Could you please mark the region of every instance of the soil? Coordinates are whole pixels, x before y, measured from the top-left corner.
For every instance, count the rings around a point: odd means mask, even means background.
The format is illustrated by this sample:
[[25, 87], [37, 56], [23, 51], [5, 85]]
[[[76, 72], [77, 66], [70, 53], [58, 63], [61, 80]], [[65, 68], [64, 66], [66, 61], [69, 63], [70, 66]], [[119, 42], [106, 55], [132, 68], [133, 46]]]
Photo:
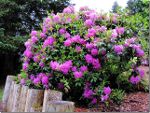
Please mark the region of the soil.
[[120, 105], [118, 105], [114, 103], [110, 103], [109, 107], [106, 107], [102, 102], [99, 106], [98, 104], [97, 107], [89, 108], [91, 109], [87, 108], [83, 108], [79, 107], [75, 108], [75, 112], [149, 112], [149, 93], [141, 92], [135, 92], [137, 93], [133, 93], [127, 94], [123, 101]]

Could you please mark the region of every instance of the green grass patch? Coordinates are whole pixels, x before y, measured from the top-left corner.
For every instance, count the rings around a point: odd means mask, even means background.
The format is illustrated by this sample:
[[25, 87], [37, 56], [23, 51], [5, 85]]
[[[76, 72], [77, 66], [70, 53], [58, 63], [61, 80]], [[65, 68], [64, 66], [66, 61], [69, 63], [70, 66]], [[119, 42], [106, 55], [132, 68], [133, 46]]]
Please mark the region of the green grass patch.
[[0, 88], [0, 102], [2, 100], [3, 92], [3, 88], [1, 86]]

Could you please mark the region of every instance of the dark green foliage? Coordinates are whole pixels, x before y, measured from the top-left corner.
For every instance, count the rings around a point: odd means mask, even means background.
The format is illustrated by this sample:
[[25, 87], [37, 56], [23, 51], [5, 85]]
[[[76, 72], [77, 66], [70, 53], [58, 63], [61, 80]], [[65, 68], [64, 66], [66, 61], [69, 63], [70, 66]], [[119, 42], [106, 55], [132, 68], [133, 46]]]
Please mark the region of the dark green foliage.
[[119, 6], [117, 2], [118, 1], [115, 1], [112, 7], [112, 11], [113, 13], [117, 13], [117, 9]]
[[53, 11], [54, 13], [59, 12], [61, 12], [64, 8], [65, 7], [69, 5], [69, 0], [42, 0], [44, 1], [38, 0], [1, 0], [0, 3], [0, 28], [4, 28], [4, 34], [7, 35], [25, 35], [31, 31], [29, 30], [35, 29], [39, 29], [40, 25], [39, 23], [41, 23], [43, 19], [43, 18], [47, 16], [47, 11]]

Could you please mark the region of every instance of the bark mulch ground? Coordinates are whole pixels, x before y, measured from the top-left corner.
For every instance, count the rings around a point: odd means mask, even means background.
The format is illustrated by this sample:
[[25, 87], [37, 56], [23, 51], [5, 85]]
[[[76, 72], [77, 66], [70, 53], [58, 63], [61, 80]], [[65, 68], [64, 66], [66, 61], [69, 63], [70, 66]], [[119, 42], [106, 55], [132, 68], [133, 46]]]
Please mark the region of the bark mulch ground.
[[74, 110], [77, 112], [149, 112], [149, 107], [150, 109], [149, 102], [149, 93], [141, 92], [137, 92], [135, 93], [131, 93], [126, 95], [122, 103], [119, 105], [112, 103], [110, 103], [109, 107], [107, 107], [103, 104], [98, 105], [98, 107], [92, 108], [88, 109], [90, 108], [83, 108], [79, 107]]

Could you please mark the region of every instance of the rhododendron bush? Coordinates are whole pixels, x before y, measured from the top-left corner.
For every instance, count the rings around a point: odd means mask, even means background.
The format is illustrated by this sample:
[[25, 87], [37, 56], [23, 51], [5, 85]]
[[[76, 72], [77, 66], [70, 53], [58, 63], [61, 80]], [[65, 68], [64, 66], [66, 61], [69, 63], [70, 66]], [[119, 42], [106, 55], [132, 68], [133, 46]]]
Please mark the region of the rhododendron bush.
[[128, 85], [134, 87], [139, 84], [142, 79], [144, 75], [144, 71], [139, 68], [144, 53], [138, 41], [138, 37], [131, 36], [121, 20], [125, 17], [115, 14], [107, 14], [99, 13], [86, 7], [82, 7], [79, 12], [75, 12], [73, 7], [69, 6], [63, 10], [63, 13], [51, 14], [45, 19], [42, 25], [41, 31], [37, 31], [33, 30], [31, 33], [31, 37], [25, 44], [26, 49], [23, 55], [23, 65], [22, 70], [26, 76], [19, 75], [18, 77], [21, 84], [26, 85], [32, 88], [47, 89], [55, 89], [64, 92], [64, 95], [69, 95], [68, 98], [71, 99], [76, 99], [85, 100], [88, 102], [96, 103], [100, 101], [104, 102], [108, 100], [112, 92], [112, 89], [118, 88], [123, 89]]

